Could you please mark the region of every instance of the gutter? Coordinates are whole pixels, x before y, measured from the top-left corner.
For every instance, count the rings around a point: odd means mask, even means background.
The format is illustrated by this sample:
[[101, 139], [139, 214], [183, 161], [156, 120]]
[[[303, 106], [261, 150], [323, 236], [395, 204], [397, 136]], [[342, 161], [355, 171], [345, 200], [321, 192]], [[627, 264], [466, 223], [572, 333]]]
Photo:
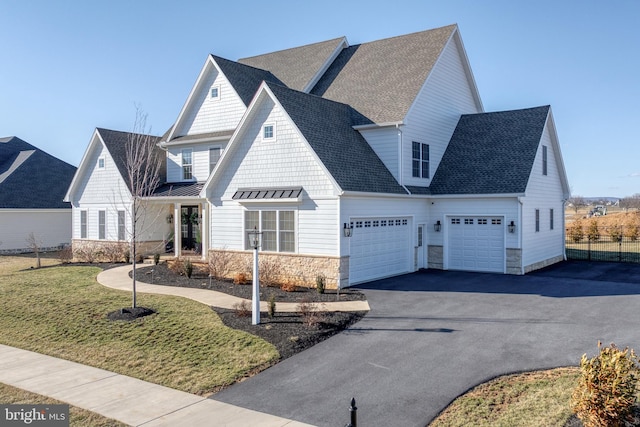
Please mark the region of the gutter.
[[517, 199], [519, 203], [518, 204], [518, 226], [520, 230], [517, 234], [518, 246], [521, 250], [521, 265], [520, 267], [521, 271], [521, 275], [525, 275], [524, 266], [524, 260], [523, 256], [524, 252], [522, 245], [522, 235], [524, 231], [523, 228], [523, 202], [522, 197], [519, 196]]

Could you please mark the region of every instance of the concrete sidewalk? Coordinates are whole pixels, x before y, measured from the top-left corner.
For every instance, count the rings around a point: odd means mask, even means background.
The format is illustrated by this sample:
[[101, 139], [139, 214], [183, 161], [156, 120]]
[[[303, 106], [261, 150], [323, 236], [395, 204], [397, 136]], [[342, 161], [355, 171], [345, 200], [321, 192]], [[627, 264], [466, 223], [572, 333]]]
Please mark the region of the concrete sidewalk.
[[274, 427], [302, 427], [310, 425], [243, 408], [165, 387], [108, 371], [0, 344], [0, 382], [35, 393], [51, 397], [74, 406], [86, 409], [133, 426], [158, 427], [158, 426], [189, 427], [196, 425], [209, 425], [235, 427], [257, 426]]
[[[233, 309], [235, 304], [240, 303], [243, 299], [220, 292], [204, 289], [149, 284], [136, 280], [137, 292], [167, 295], [179, 296], [191, 299], [207, 305], [229, 309]], [[98, 274], [97, 281], [104, 286], [116, 289], [130, 291], [132, 290], [132, 280], [129, 276], [129, 272], [133, 269], [131, 265], [123, 266], [105, 270]], [[368, 301], [337, 301], [333, 302], [317, 303], [319, 310], [324, 311], [370, 311]], [[277, 302], [277, 312], [298, 312], [298, 303]], [[267, 312], [268, 306], [266, 301], [260, 301], [260, 311]], [[250, 303], [250, 300], [244, 300]]]

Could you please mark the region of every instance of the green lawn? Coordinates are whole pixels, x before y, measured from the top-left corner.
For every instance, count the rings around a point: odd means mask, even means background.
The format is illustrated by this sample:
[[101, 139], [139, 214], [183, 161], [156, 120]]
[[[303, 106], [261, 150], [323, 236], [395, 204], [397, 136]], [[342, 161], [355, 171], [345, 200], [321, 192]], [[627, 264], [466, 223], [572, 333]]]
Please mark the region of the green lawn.
[[[199, 395], [207, 395], [271, 363], [279, 357], [276, 348], [258, 337], [226, 327], [209, 307], [183, 298], [138, 294], [138, 305], [156, 309], [156, 314], [131, 322], [112, 322], [107, 319], [107, 313], [131, 305], [131, 293], [108, 289], [96, 283], [96, 276], [100, 270], [94, 267], [56, 266], [39, 269], [29, 269], [35, 260], [22, 257], [0, 257], [0, 343], [90, 365]], [[45, 259], [43, 265], [55, 264], [55, 260]]]

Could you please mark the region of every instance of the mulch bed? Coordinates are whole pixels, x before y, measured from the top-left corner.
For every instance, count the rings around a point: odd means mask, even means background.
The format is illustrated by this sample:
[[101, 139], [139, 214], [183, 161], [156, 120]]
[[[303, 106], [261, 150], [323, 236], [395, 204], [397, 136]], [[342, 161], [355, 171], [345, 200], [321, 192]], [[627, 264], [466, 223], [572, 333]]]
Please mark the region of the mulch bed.
[[[314, 289], [299, 287], [294, 291], [287, 292], [275, 287], [260, 287], [260, 299], [265, 302], [273, 295], [276, 302], [276, 311], [273, 317], [269, 317], [267, 313], [261, 313], [260, 325], [252, 325], [250, 306], [248, 312], [210, 307], [218, 314], [225, 325], [234, 329], [242, 330], [260, 337], [274, 345], [280, 354], [280, 361], [314, 345], [347, 328], [361, 319], [368, 312], [364, 311], [350, 312], [316, 312], [306, 315], [299, 313], [285, 313], [277, 311], [277, 302], [301, 302], [313, 304], [318, 308], [323, 302], [367, 300], [364, 294], [356, 290], [325, 290], [325, 294], [320, 294]], [[214, 290], [250, 300], [252, 296], [252, 284], [238, 285], [231, 281], [211, 279], [204, 273], [195, 271], [191, 279], [170, 270], [164, 262], [158, 265], [147, 266], [138, 269], [137, 279], [143, 282], [159, 285], [189, 287]]]

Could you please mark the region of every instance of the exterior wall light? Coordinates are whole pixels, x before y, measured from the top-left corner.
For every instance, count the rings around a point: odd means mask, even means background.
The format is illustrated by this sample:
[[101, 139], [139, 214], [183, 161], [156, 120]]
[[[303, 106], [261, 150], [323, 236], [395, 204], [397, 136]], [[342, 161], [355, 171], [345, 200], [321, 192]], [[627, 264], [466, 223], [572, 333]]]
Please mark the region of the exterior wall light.
[[508, 225], [508, 229], [509, 233], [514, 233], [516, 227], [514, 221], [512, 220]]
[[168, 224], [172, 224], [173, 222], [173, 214], [169, 214], [168, 216], [167, 214], [166, 220]]
[[440, 232], [441, 230], [441, 222], [439, 219], [434, 225], [434, 231], [436, 232]]
[[344, 223], [343, 230], [344, 236], [347, 237], [351, 237], [352, 233], [353, 227], [352, 225], [348, 223]]

